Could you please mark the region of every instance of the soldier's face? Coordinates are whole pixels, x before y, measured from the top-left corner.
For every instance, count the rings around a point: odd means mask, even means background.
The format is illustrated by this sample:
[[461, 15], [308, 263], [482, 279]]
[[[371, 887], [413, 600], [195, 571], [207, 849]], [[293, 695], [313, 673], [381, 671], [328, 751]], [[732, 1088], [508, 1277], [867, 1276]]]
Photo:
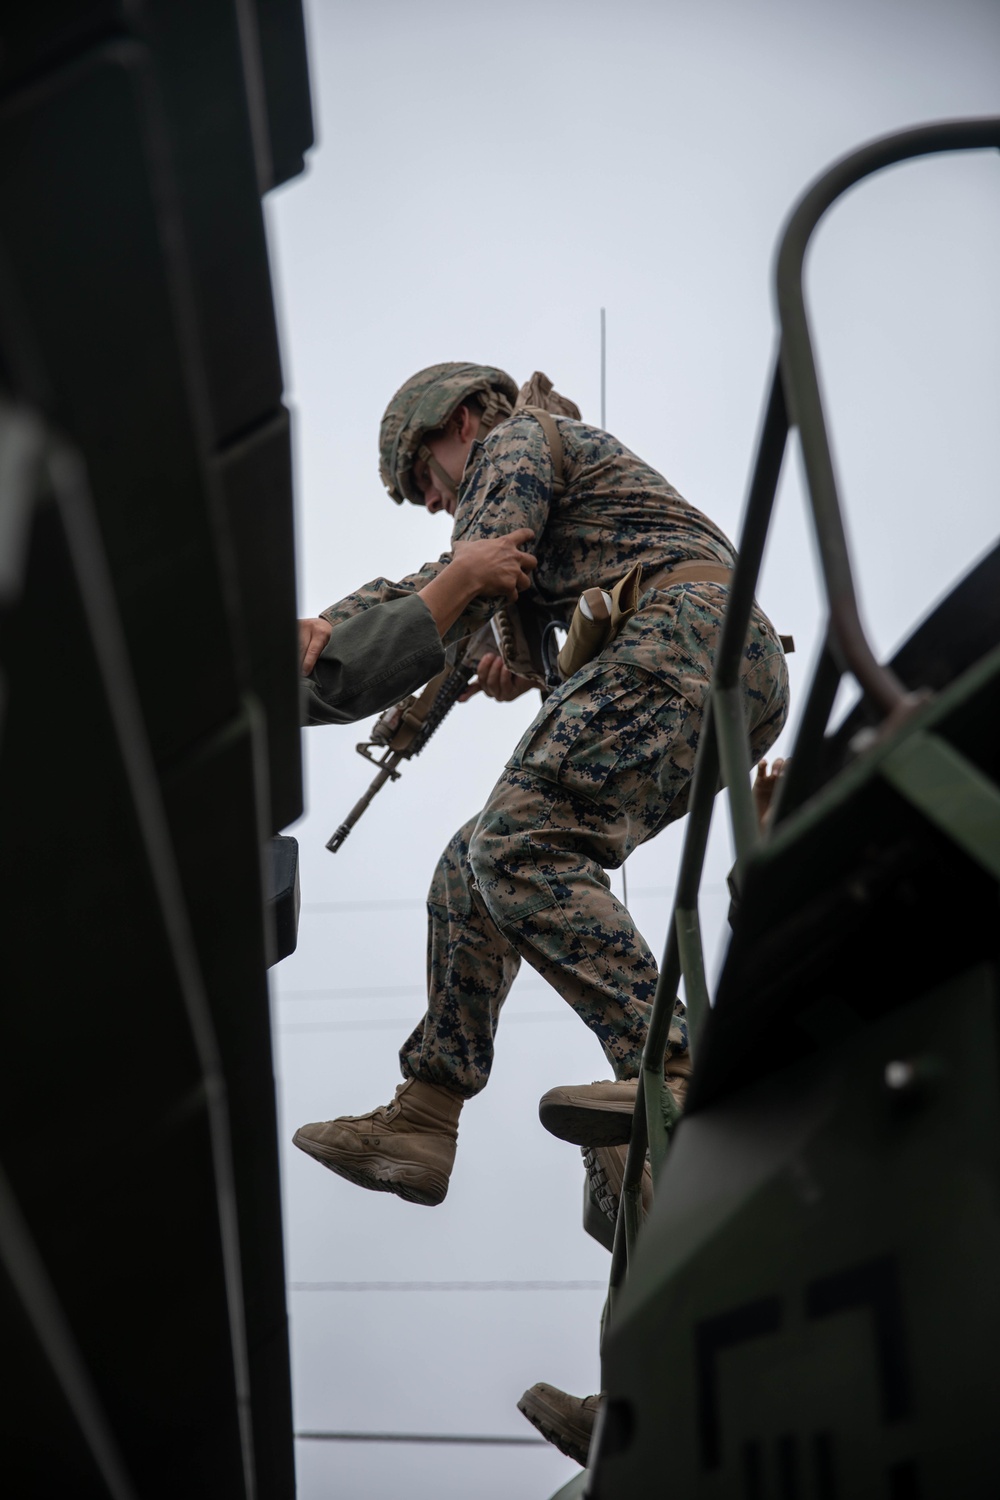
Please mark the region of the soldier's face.
[[[445, 483], [429, 466], [425, 460], [418, 459], [414, 468], [414, 478], [423, 496], [426, 509], [431, 515], [443, 510], [453, 516], [457, 505], [457, 481], [454, 489], [448, 487]], [[451, 450], [452, 446], [440, 436], [425, 439], [426, 446], [447, 475], [456, 475], [455, 456]], [[464, 457], [456, 470], [459, 476], [464, 469]]]
[[445, 428], [425, 436], [424, 443], [438, 464], [454, 482], [452, 488], [423, 460], [418, 460], [414, 468], [414, 478], [424, 497], [426, 509], [432, 514], [442, 510], [453, 516], [457, 507], [457, 493], [469, 454], [479, 429], [479, 417], [463, 404], [455, 412]]

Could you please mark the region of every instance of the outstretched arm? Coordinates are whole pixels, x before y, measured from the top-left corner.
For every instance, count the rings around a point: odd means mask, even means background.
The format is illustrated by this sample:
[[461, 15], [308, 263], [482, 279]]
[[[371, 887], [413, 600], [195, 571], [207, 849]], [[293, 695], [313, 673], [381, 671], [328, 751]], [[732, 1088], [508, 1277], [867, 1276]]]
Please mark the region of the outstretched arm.
[[[300, 622], [300, 627], [323, 626], [325, 641], [301, 687], [301, 715], [303, 724], [345, 724], [375, 715], [415, 691], [444, 668], [445, 653], [436, 624], [424, 603], [417, 595], [408, 595], [365, 611], [331, 629], [325, 620]], [[313, 648], [320, 634], [309, 632]]]
[[[456, 543], [451, 560], [417, 592], [430, 614], [442, 638], [475, 599], [485, 597], [514, 602], [529, 585], [538, 560], [523, 549], [533, 536], [528, 528], [520, 528], [505, 535]], [[304, 676], [309, 676], [331, 637], [335, 624], [326, 616], [299, 620], [301, 671]], [[395, 597], [405, 597], [409, 590], [400, 590]]]

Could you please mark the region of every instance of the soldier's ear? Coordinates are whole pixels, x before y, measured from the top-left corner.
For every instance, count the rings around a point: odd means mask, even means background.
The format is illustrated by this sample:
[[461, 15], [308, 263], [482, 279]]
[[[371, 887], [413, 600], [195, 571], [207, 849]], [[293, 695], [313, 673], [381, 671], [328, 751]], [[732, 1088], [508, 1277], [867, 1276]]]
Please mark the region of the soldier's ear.
[[461, 403], [452, 415], [456, 425], [456, 434], [461, 442], [466, 442], [474, 436], [477, 423], [477, 415], [467, 403]]

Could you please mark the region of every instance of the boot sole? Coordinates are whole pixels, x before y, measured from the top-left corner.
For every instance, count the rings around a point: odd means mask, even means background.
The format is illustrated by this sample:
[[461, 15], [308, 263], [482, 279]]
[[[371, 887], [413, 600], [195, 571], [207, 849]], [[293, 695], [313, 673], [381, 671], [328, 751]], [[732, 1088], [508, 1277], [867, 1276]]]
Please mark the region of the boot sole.
[[559, 1139], [581, 1147], [627, 1145], [631, 1138], [633, 1111], [607, 1106], [566, 1102], [547, 1102], [543, 1099], [539, 1106], [539, 1118], [545, 1129]]
[[557, 1425], [560, 1416], [537, 1397], [532, 1398], [530, 1392], [526, 1392], [517, 1403], [517, 1408], [540, 1434], [559, 1451], [579, 1464], [582, 1468], [586, 1467], [592, 1429], [585, 1435], [581, 1433], [569, 1434]]
[[[616, 1224], [621, 1202], [622, 1182], [617, 1170], [611, 1175], [599, 1159], [598, 1148], [584, 1148], [583, 1161], [591, 1196], [611, 1223]], [[642, 1219], [647, 1217], [650, 1207], [649, 1193], [645, 1191], [642, 1198]], [[647, 1186], [648, 1162], [643, 1177], [643, 1188]]]
[[583, 1160], [592, 1196], [612, 1225], [616, 1224], [620, 1200], [620, 1196], [615, 1192], [605, 1171], [593, 1150], [584, 1149]]
[[[444, 1200], [448, 1187], [448, 1178], [440, 1179], [428, 1187], [420, 1187], [413, 1182], [412, 1175], [419, 1170], [383, 1157], [367, 1159], [364, 1167], [327, 1152], [321, 1145], [297, 1131], [293, 1138], [294, 1145], [337, 1175], [358, 1186], [374, 1191], [389, 1192], [407, 1201], [426, 1206], [436, 1206]], [[421, 1171], [420, 1176], [426, 1180], [428, 1173]]]

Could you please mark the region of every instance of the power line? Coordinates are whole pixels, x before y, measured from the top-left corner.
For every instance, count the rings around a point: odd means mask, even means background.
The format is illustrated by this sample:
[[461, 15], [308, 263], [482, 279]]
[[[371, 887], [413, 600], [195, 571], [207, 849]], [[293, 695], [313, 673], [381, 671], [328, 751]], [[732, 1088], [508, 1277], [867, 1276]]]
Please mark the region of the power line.
[[[411, 1015], [403, 1018], [385, 1018], [355, 1021], [290, 1023], [277, 1028], [280, 1034], [327, 1033], [348, 1033], [391, 1030], [407, 1027], [412, 1029], [415, 1018]], [[505, 1025], [552, 1021], [561, 1023], [575, 1014], [568, 1005], [563, 1009], [529, 1013], [515, 1013], [505, 1016]]]
[[[426, 996], [426, 983], [389, 986], [354, 986], [339, 988], [279, 991], [278, 998], [284, 1000], [322, 1000], [370, 998], [395, 998], [412, 995]], [[541, 979], [517, 982], [518, 993], [552, 990], [552, 986]]]
[[296, 1440], [312, 1440], [385, 1444], [397, 1443], [408, 1444], [435, 1444], [489, 1446], [550, 1446], [544, 1438], [525, 1437], [504, 1435], [443, 1434], [335, 1431], [303, 1431], [294, 1433]]
[[406, 984], [391, 986], [354, 986], [342, 988], [334, 988], [279, 991], [278, 998], [282, 1000], [321, 1000], [372, 998], [395, 998], [411, 995], [426, 995], [426, 984]]
[[[300, 906], [300, 914], [352, 914], [370, 911], [384, 911], [425, 910], [426, 900], [415, 898], [395, 898], [378, 900], [304, 903]], [[672, 887], [637, 888], [632, 894], [650, 897], [671, 896], [675, 893]], [[704, 886], [700, 894], [725, 894], [725, 888], [720, 886]]]
[[607, 1290], [607, 1281], [587, 1280], [530, 1280], [524, 1281], [499, 1280], [495, 1281], [362, 1281], [290, 1282], [287, 1289], [292, 1291], [375, 1292], [501, 1292], [572, 1291], [603, 1292]]
[[401, 995], [427, 995], [427, 984], [352, 984], [341, 990], [279, 990], [278, 1001], [359, 1001], [364, 998], [380, 1000], [395, 999]]
[[[606, 309], [601, 306], [600, 313], [600, 425], [602, 432], [606, 430]], [[624, 860], [621, 865], [622, 891], [622, 903], [628, 911], [628, 880]]]
[[417, 898], [389, 898], [376, 900], [303, 903], [300, 907], [300, 912], [309, 914], [335, 912], [351, 913], [380, 910], [393, 910], [424, 909], [427, 901]]
[[384, 1030], [397, 1031], [403, 1028], [414, 1028], [414, 1018], [412, 1014], [405, 1018], [389, 1018], [363, 1021], [290, 1023], [277, 1028], [279, 1034], [315, 1034], [372, 1032]]

